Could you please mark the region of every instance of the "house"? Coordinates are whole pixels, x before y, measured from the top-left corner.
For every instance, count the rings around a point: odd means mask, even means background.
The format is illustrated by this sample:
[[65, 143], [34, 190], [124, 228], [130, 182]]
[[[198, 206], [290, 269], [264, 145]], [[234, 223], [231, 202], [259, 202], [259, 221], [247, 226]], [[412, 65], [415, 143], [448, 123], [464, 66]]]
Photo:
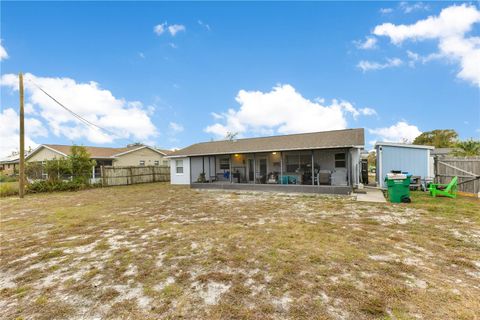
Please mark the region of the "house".
[[394, 170], [411, 173], [414, 176], [419, 176], [422, 181], [430, 181], [434, 179], [433, 166], [433, 162], [430, 154], [434, 147], [432, 146], [385, 142], [378, 142], [375, 144], [376, 156], [376, 176], [377, 186], [385, 188], [385, 181], [384, 181], [386, 174]]
[[[96, 166], [92, 170], [92, 178], [96, 178], [101, 176], [101, 166], [148, 166], [169, 165], [169, 160], [165, 158], [171, 151], [165, 150], [161, 150], [144, 145], [135, 144], [120, 148], [98, 147], [84, 146], [92, 159], [96, 161]], [[70, 155], [71, 145], [65, 145], [43, 144], [32, 151], [26, 158], [26, 162], [42, 162], [48, 160], [59, 159], [64, 158]]]
[[170, 164], [171, 184], [185, 184], [197, 188], [208, 188], [258, 190], [348, 194], [359, 185], [360, 167], [360, 154], [364, 146], [364, 129], [348, 129], [342, 130], [264, 137], [197, 143], [183, 149], [175, 151], [168, 156], [171, 160]]
[[19, 164], [19, 157], [20, 156], [16, 155], [15, 156], [11, 156], [0, 160], [0, 172], [5, 175], [13, 175], [17, 173], [18, 172]]

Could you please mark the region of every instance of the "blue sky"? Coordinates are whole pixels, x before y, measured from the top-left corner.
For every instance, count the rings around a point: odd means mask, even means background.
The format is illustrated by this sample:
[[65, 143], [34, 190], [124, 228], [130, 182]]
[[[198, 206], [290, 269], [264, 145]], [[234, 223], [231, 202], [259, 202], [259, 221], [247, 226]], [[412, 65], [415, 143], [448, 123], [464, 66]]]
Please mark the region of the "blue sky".
[[[366, 143], [369, 148], [374, 140], [408, 141], [420, 132], [440, 128], [454, 128], [462, 138], [478, 137], [480, 125], [480, 10], [477, 3], [365, 2], [247, 3], [197, 2], [193, 3], [125, 2], [47, 2], [43, 3], [1, 2], [1, 59], [2, 155], [15, 148], [17, 141], [16, 120], [18, 105], [15, 74], [20, 71], [27, 72], [26, 91], [28, 144], [56, 143], [115, 146], [138, 140], [165, 148], [182, 147], [196, 142], [221, 138], [227, 132], [238, 132], [241, 137], [359, 127], [366, 128]], [[102, 133], [77, 123], [51, 101], [40, 93], [33, 83], [39, 85], [76, 112], [110, 131]]]

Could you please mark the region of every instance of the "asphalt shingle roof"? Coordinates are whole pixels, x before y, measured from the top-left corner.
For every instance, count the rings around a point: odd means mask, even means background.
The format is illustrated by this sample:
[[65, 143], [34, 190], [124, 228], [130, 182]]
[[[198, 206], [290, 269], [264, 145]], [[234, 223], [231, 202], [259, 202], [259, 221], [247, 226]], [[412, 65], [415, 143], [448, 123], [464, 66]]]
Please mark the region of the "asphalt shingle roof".
[[343, 147], [364, 146], [364, 128], [357, 129], [350, 129], [309, 133], [264, 137], [217, 141], [198, 143], [182, 149], [173, 152], [168, 156], [173, 157], [203, 155], [243, 153], [297, 150], [320, 149]]

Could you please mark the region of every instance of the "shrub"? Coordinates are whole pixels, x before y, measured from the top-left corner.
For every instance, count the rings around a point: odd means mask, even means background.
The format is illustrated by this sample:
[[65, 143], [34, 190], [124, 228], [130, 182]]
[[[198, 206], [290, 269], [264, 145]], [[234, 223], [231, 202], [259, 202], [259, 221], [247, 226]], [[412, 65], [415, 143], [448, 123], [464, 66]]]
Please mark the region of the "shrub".
[[3, 197], [10, 196], [18, 194], [18, 182], [3, 182], [1, 183], [0, 184], [0, 197]]
[[27, 192], [32, 193], [50, 192], [61, 191], [75, 191], [85, 189], [91, 186], [87, 183], [86, 183], [80, 179], [75, 179], [71, 181], [56, 181], [44, 180], [36, 181], [32, 183], [27, 186]]
[[14, 182], [18, 181], [18, 176], [9, 176], [2, 174], [0, 174], [0, 182]]

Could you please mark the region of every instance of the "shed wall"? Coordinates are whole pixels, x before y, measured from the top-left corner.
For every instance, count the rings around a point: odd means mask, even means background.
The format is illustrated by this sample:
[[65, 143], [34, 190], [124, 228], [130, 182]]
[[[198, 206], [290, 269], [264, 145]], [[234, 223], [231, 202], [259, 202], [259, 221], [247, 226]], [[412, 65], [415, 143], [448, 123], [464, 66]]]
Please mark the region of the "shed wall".
[[419, 176], [423, 179], [430, 178], [429, 161], [429, 157], [430, 149], [425, 149], [404, 147], [388, 146], [376, 146], [377, 156], [377, 180], [380, 187], [385, 187], [384, 181], [386, 174], [393, 170], [400, 170], [403, 172], [407, 172], [415, 176]]

